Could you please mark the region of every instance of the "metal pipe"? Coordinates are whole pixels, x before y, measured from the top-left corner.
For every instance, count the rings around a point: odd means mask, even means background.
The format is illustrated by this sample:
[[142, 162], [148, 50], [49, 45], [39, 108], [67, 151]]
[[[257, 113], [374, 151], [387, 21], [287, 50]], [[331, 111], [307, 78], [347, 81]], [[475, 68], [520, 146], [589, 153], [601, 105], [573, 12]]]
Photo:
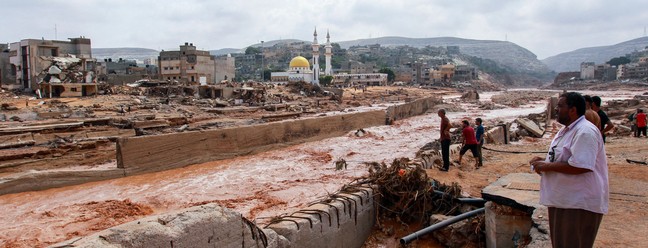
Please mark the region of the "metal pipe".
[[[483, 206], [486, 202], [487, 201], [481, 198], [453, 198], [463, 204], [470, 204], [472, 205]], [[434, 190], [434, 194], [435, 192], [436, 194], [448, 197], [452, 197], [451, 195], [439, 190]]]
[[435, 224], [408, 235], [400, 239], [400, 244], [407, 244], [411, 242], [421, 236], [447, 226], [451, 224], [455, 223], [464, 219], [466, 219], [485, 212], [485, 208], [480, 208], [478, 209], [455, 216], [449, 219]]

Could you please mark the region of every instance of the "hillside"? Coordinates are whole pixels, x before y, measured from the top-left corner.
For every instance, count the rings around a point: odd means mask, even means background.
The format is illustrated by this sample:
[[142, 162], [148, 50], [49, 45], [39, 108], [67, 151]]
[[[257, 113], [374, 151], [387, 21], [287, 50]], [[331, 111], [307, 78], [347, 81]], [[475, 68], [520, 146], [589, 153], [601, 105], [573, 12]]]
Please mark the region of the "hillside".
[[141, 48], [92, 48], [92, 56], [100, 60], [107, 58], [111, 58], [114, 60], [118, 60], [119, 58], [126, 59], [133, 59], [142, 60], [150, 58], [157, 58], [159, 55], [159, 51], [153, 49]]
[[541, 61], [545, 64], [552, 70], [556, 72], [578, 71], [582, 62], [594, 62], [598, 64], [606, 62], [615, 57], [623, 56], [634, 51], [644, 49], [648, 44], [648, 36], [639, 38], [609, 46], [604, 46], [583, 48], [569, 52], [563, 53], [553, 56], [547, 58]]
[[535, 74], [542, 74], [549, 73], [549, 69], [537, 59], [537, 56], [528, 50], [514, 43], [505, 41], [485, 40], [475, 40], [450, 37], [428, 38], [383, 37], [379, 38], [337, 42], [344, 48], [357, 45], [363, 45], [380, 44], [383, 46], [401, 46], [406, 45], [414, 47], [437, 46], [459, 46], [461, 53], [473, 56], [492, 60], [500, 64], [520, 72]]

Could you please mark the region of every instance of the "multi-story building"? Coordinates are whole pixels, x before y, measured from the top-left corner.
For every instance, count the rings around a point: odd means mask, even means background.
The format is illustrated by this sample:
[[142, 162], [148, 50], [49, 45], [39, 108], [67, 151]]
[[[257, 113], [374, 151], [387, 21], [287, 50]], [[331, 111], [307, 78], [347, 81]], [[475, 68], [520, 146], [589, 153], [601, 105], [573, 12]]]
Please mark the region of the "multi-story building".
[[11, 73], [11, 67], [9, 61], [9, 48], [8, 44], [0, 44], [0, 87], [2, 87], [4, 82], [5, 83], [14, 82], [15, 80], [15, 73]]
[[580, 69], [581, 75], [580, 73], [580, 78], [585, 80], [588, 79], [593, 79], [595, 78], [595, 74], [596, 66], [594, 62], [584, 62], [580, 64]]
[[639, 79], [648, 78], [648, 63], [644, 58], [643, 62], [641, 59], [639, 63], [631, 63], [623, 65], [620, 65], [617, 72], [617, 75], [619, 79]]
[[235, 70], [235, 58], [228, 54], [226, 55], [219, 56], [215, 58], [215, 83], [222, 82], [220, 81], [227, 80], [231, 81], [236, 77]]
[[[49, 84], [43, 90], [51, 96], [53, 91], [55, 96], [61, 95], [78, 96], [94, 93], [87, 90], [96, 90], [96, 84], [93, 83], [93, 61], [91, 51], [91, 40], [80, 36], [80, 38], [72, 38], [68, 41], [29, 39], [22, 40], [18, 42], [11, 43], [9, 47], [9, 60], [11, 71], [15, 76], [13, 82], [3, 82], [3, 87], [11, 89], [24, 89], [35, 90], [40, 88], [39, 83]], [[67, 68], [67, 66], [74, 66], [74, 68]], [[74, 73], [67, 73], [74, 69]]]
[[334, 74], [332, 84], [337, 86], [348, 87], [356, 85], [365, 86], [377, 86], [386, 85], [387, 81], [387, 74], [383, 73], [365, 73], [361, 74]]
[[174, 80], [184, 84], [196, 85], [199, 84], [213, 84], [215, 77], [215, 58], [207, 51], [197, 50], [193, 43], [187, 43], [181, 45], [179, 51], [161, 51], [158, 60], [158, 66], [161, 80]]

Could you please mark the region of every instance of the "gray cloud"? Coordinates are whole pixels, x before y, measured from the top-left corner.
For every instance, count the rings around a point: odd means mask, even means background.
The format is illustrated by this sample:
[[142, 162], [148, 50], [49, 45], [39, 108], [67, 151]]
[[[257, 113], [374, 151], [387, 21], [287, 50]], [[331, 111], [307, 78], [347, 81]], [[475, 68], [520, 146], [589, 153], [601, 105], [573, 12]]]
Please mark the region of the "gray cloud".
[[288, 39], [312, 40], [313, 27], [317, 26], [320, 41], [324, 41], [326, 29], [330, 30], [333, 41], [349, 40], [385, 36], [401, 36], [417, 38], [445, 36], [487, 40], [508, 40], [528, 49], [542, 58], [584, 47], [610, 45], [642, 36], [648, 15], [642, 8], [645, 4], [639, 0], [630, 0], [619, 3], [600, 0], [581, 1], [573, 0], [530, 0], [526, 1], [510, 0], [493, 1], [473, 0], [452, 1], [442, 0], [346, 0], [297, 1], [283, 0], [270, 1], [258, 0], [235, 1], [225, 0], [212, 1], [202, 0], [174, 1], [165, 0], [111, 1], [87, 0], [28, 0], [3, 3], [0, 21], [3, 25], [0, 42], [9, 43], [28, 38], [62, 39], [84, 36], [92, 39], [93, 47], [143, 47], [157, 49], [174, 49], [184, 42], [192, 42], [201, 49], [240, 48], [263, 40]]

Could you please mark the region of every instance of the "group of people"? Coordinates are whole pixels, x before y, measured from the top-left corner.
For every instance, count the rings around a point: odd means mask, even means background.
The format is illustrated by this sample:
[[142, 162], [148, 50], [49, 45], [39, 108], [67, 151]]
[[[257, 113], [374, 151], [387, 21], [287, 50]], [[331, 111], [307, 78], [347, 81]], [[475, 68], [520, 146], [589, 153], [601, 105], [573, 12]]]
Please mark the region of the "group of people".
[[[457, 163], [461, 165], [463, 155], [470, 149], [475, 159], [475, 167], [480, 168], [483, 164], [483, 159], [481, 149], [483, 144], [484, 132], [483, 122], [481, 118], [475, 118], [476, 131], [472, 128], [467, 120], [462, 121], [463, 128], [462, 133], [462, 145]], [[443, 159], [443, 166], [439, 169], [445, 172], [449, 171], [450, 161], [449, 155], [451, 142], [451, 137], [450, 133], [451, 125], [446, 113], [445, 109], [439, 109], [438, 115], [441, 119], [440, 135], [441, 151]]]
[[644, 137], [648, 137], [646, 133], [647, 129], [647, 117], [643, 110], [644, 109], [637, 109], [635, 113], [633, 113], [628, 117], [629, 119], [632, 123], [632, 129], [634, 137], [641, 137], [641, 134], [645, 135], [644, 136]]
[[[591, 97], [582, 95], [576, 92], [568, 92], [562, 94], [555, 109], [558, 122], [564, 125], [553, 138], [545, 157], [533, 157], [529, 162], [533, 171], [541, 175], [540, 188], [540, 204], [548, 207], [550, 235], [553, 247], [593, 247], [594, 243], [603, 215], [608, 213], [609, 191], [607, 158], [605, 148], [605, 134], [615, 127], [601, 107], [601, 98], [597, 96]], [[463, 145], [459, 158], [459, 163], [463, 154], [470, 149], [477, 160], [480, 167], [482, 163], [480, 149], [483, 142], [483, 127], [479, 118], [476, 122], [478, 126], [477, 136], [467, 120], [463, 121]], [[450, 123], [445, 114], [445, 110], [441, 109], [437, 112], [441, 120], [441, 140], [444, 165], [441, 171], [447, 171], [449, 166]], [[645, 113], [637, 111], [638, 118], [643, 118], [643, 131], [645, 136]]]

